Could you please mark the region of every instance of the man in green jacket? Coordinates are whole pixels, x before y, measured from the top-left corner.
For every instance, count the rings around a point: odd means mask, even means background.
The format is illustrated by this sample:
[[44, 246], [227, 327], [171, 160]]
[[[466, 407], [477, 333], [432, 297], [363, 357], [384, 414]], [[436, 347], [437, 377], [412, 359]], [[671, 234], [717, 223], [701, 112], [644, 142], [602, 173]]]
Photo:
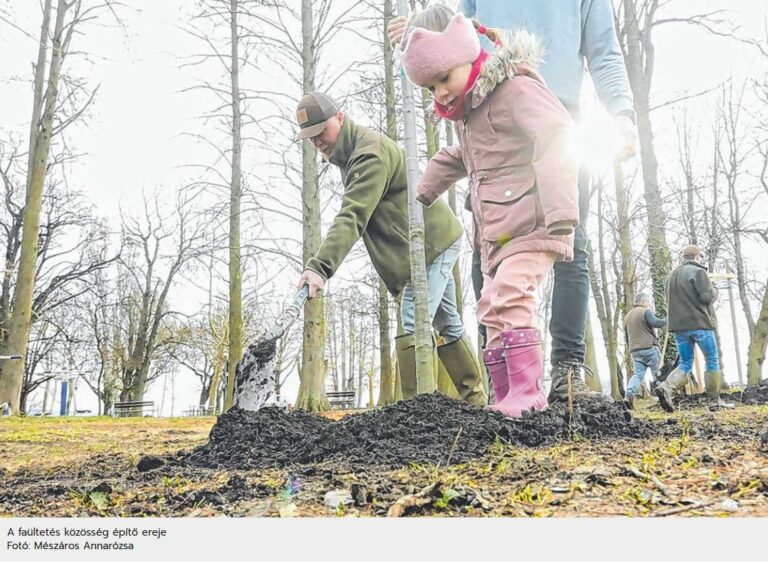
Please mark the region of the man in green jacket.
[[694, 361], [694, 346], [698, 345], [704, 354], [706, 367], [704, 375], [706, 392], [709, 400], [709, 409], [714, 410], [733, 406], [721, 400], [719, 396], [722, 386], [722, 374], [720, 369], [717, 345], [714, 331], [716, 324], [713, 305], [717, 296], [717, 291], [709, 279], [706, 267], [702, 263], [701, 250], [695, 245], [687, 245], [682, 252], [683, 262], [670, 275], [667, 282], [668, 320], [668, 330], [674, 333], [680, 357], [680, 365], [671, 372], [665, 381], [654, 389], [654, 393], [659, 399], [660, 405], [668, 412], [674, 411], [673, 396], [674, 392], [684, 387], [692, 370]]
[[[410, 278], [407, 184], [404, 153], [390, 138], [356, 124], [344, 114], [330, 98], [318, 92], [311, 92], [298, 103], [296, 118], [300, 129], [298, 138], [310, 140], [328, 162], [339, 167], [345, 188], [341, 208], [316, 254], [306, 264], [297, 286], [308, 285], [310, 299], [332, 277], [357, 240], [362, 237], [374, 267], [392, 294], [401, 297], [401, 316], [404, 332], [395, 339], [404, 399], [416, 395], [414, 320], [414, 301]], [[465, 333], [456, 303], [456, 292], [452, 271], [460, 251], [462, 228], [454, 214], [444, 202], [440, 201], [424, 211], [429, 315], [434, 327], [445, 343], [437, 348], [437, 354], [463, 400], [482, 407], [488, 400], [481, 381], [481, 369], [469, 337]]]

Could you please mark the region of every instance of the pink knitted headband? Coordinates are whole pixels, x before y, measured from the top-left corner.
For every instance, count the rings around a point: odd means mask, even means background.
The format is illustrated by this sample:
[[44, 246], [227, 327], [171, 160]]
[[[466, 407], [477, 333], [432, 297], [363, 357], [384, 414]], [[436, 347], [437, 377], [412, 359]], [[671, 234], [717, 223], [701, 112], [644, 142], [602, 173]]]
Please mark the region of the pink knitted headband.
[[401, 54], [401, 61], [410, 80], [416, 85], [425, 86], [436, 80], [450, 70], [467, 63], [473, 63], [480, 53], [480, 43], [478, 34], [471, 21], [466, 18], [461, 14], [457, 14], [452, 18], [443, 32], [434, 32], [421, 28], [417, 28], [407, 34], [404, 43], [404, 48]]

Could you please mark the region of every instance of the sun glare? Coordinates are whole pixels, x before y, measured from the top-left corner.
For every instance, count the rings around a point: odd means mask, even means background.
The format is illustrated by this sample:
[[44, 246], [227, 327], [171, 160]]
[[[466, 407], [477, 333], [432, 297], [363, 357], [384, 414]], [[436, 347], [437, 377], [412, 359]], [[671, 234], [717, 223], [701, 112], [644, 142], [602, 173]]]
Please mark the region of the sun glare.
[[571, 157], [577, 161], [580, 166], [584, 166], [593, 171], [597, 171], [610, 168], [621, 147], [621, 138], [614, 119], [604, 111], [593, 111], [584, 114], [575, 126], [569, 142], [569, 150]]

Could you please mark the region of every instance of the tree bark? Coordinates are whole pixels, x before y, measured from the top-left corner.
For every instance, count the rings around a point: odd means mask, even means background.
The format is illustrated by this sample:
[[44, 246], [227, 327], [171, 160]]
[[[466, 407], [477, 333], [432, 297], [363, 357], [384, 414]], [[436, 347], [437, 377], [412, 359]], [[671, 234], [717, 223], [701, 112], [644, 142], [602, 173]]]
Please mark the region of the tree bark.
[[588, 264], [590, 275], [590, 281], [608, 357], [611, 385], [611, 394], [614, 400], [622, 399], [621, 390], [622, 385], [619, 378], [617, 337], [616, 333], [617, 321], [613, 308], [606, 271], [607, 267], [604, 245], [605, 236], [604, 227], [603, 194], [603, 186], [600, 182], [598, 194], [598, 250], [600, 266], [599, 273], [596, 267], [593, 251], [589, 251]]
[[[302, 358], [300, 374], [300, 385], [295, 408], [310, 411], [325, 411], [330, 409], [324, 385], [325, 372], [324, 357], [325, 340], [326, 340], [323, 296], [321, 292], [305, 304], [302, 343]], [[321, 244], [320, 217], [319, 184], [315, 147], [305, 139], [302, 143], [303, 260], [304, 264], [314, 256]], [[303, 92], [309, 92], [315, 90], [316, 54], [314, 50], [314, 32], [312, 0], [301, 0], [302, 36]]]
[[394, 403], [394, 376], [391, 355], [390, 319], [389, 314], [389, 298], [387, 289], [383, 281], [380, 278], [378, 283], [379, 295], [379, 305], [378, 309], [379, 333], [380, 375], [380, 388], [378, 401], [378, 405], [382, 406]]
[[599, 376], [599, 371], [595, 353], [595, 345], [591, 322], [591, 316], [587, 314], [587, 320], [585, 332], [585, 344], [586, 348], [585, 357], [585, 365], [594, 373], [594, 377], [587, 376], [585, 382], [593, 390], [602, 393], [602, 385]]
[[622, 0], [624, 11], [624, 55], [633, 96], [638, 128], [648, 227], [648, 245], [654, 302], [657, 313], [664, 316], [667, 310], [665, 290], [665, 283], [671, 269], [670, 254], [665, 234], [666, 219], [658, 179], [658, 164], [653, 141], [653, 132], [650, 114], [650, 92], [654, 68], [655, 52], [652, 37], [655, 12], [658, 7], [658, 0], [652, 0], [638, 8], [636, 0]]
[[230, 194], [229, 239], [229, 310], [227, 383], [224, 407], [227, 411], [232, 405], [234, 393], [236, 369], [243, 353], [242, 314], [242, 282], [240, 233], [242, 177], [241, 164], [242, 142], [242, 119], [239, 68], [240, 64], [239, 51], [240, 40], [237, 18], [240, 0], [230, 0], [230, 30], [231, 52], [230, 66], [232, 123], [232, 160]]
[[748, 385], [759, 385], [762, 379], [762, 369], [766, 354], [766, 347], [768, 343], [768, 280], [766, 280], [760, 312], [751, 335], [748, 351], [747, 378]]
[[34, 129], [34, 152], [34, 156], [30, 158], [32, 165], [28, 172], [28, 184], [22, 230], [22, 241], [19, 268], [13, 299], [8, 338], [2, 350], [2, 354], [20, 354], [23, 358], [19, 361], [4, 361], [0, 375], [0, 402], [8, 402], [14, 414], [18, 414], [25, 359], [28, 343], [32, 312], [32, 305], [36, 274], [41, 206], [49, 155], [49, 151], [57, 106], [58, 90], [63, 52], [62, 46], [65, 14], [70, 5], [64, 0], [58, 1], [52, 44], [52, 54], [43, 111], [39, 126]]

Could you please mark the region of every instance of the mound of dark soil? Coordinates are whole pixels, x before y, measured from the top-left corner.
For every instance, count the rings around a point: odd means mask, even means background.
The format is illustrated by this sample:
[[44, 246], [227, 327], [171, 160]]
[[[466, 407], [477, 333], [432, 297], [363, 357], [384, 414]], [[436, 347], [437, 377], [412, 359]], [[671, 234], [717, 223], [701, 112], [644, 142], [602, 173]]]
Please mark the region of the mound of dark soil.
[[[741, 404], [750, 405], [759, 405], [768, 403], [768, 378], [757, 385], [747, 387], [742, 391], [737, 391], [720, 394], [721, 398], [737, 405]], [[694, 407], [707, 405], [707, 399], [706, 394], [693, 394], [695, 395], [681, 396], [676, 402], [681, 406]]]
[[571, 417], [565, 405], [557, 405], [543, 412], [531, 412], [518, 419], [507, 418], [500, 414], [471, 406], [436, 393], [416, 397], [384, 408], [334, 421], [299, 412], [287, 413], [275, 408], [266, 408], [254, 413], [236, 409], [220, 416], [212, 431], [209, 443], [196, 449], [180, 461], [185, 464], [215, 468], [247, 468], [278, 467], [332, 460], [357, 465], [402, 466], [410, 462], [442, 464], [463, 462], [483, 456], [494, 442], [533, 447], [578, 436], [584, 438], [628, 437], [639, 438], [658, 434], [659, 430], [651, 422], [625, 419], [622, 405], [595, 400], [576, 401]]

